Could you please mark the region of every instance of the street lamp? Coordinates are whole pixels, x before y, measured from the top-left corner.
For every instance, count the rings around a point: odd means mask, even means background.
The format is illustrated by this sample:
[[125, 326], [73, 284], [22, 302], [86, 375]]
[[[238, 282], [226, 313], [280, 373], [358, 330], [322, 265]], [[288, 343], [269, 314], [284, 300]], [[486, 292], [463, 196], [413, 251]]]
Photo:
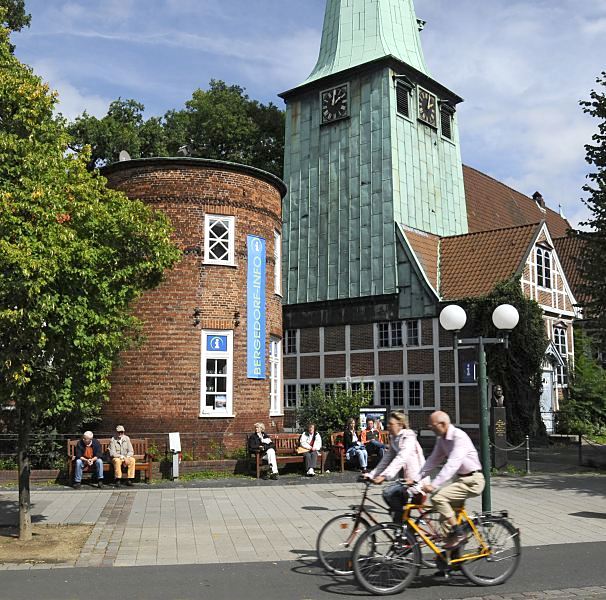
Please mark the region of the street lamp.
[[462, 330], [468, 320], [465, 310], [457, 305], [448, 305], [441, 311], [439, 319], [443, 328], [454, 333], [454, 347], [457, 348], [459, 344], [464, 345], [474, 345], [478, 347], [479, 360], [478, 369], [478, 382], [480, 390], [480, 446], [482, 467], [485, 480], [485, 486], [482, 496], [482, 511], [491, 511], [490, 471], [491, 467], [489, 444], [489, 413], [487, 388], [488, 384], [486, 368], [486, 360], [485, 345], [504, 344], [508, 349], [509, 332], [515, 328], [519, 321], [519, 314], [516, 308], [509, 304], [501, 304], [493, 311], [492, 318], [493, 323], [498, 330], [502, 332], [502, 336], [497, 338], [487, 338], [483, 337], [459, 339], [457, 333]]

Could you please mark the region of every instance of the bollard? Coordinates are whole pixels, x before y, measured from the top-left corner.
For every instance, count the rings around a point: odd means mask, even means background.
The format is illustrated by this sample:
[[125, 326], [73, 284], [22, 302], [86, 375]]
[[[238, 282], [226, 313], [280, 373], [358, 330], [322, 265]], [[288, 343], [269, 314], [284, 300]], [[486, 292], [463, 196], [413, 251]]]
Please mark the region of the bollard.
[[526, 448], [526, 473], [528, 476], [531, 472], [530, 467], [530, 449], [529, 436], [527, 435], [525, 436]]

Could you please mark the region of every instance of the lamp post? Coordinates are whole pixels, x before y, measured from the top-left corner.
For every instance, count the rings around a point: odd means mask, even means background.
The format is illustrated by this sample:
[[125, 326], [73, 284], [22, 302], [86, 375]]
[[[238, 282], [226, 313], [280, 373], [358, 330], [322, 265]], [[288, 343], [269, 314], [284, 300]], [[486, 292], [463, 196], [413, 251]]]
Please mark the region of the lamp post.
[[459, 339], [458, 334], [463, 328], [467, 321], [467, 315], [464, 309], [457, 305], [448, 305], [441, 311], [439, 319], [441, 326], [445, 329], [454, 333], [454, 347], [457, 348], [459, 344], [464, 345], [473, 345], [478, 347], [478, 382], [480, 394], [480, 452], [485, 485], [482, 495], [482, 511], [491, 511], [491, 499], [490, 476], [491, 465], [489, 443], [489, 412], [487, 388], [488, 384], [485, 346], [496, 344], [504, 344], [508, 349], [509, 332], [515, 328], [519, 321], [519, 314], [516, 308], [509, 304], [501, 304], [493, 311], [492, 320], [496, 328], [502, 333], [502, 337], [492, 338], [480, 337]]

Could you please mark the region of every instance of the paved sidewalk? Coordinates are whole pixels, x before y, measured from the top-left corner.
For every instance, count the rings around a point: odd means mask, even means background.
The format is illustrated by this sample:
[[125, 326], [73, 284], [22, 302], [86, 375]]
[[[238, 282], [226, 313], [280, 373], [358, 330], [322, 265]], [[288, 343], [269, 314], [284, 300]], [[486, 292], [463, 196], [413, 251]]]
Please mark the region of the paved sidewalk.
[[[317, 531], [328, 518], [345, 510], [359, 499], [362, 486], [352, 483], [322, 483], [289, 485], [269, 481], [254, 487], [220, 487], [156, 489], [142, 486], [129, 490], [84, 490], [38, 491], [33, 493], [34, 521], [42, 523], [93, 524], [94, 528], [79, 557], [72, 563], [61, 565], [0, 565], [0, 569], [51, 568], [70, 566], [125, 566], [277, 561], [292, 560], [313, 556]], [[543, 475], [493, 479], [493, 508], [507, 509], [521, 532], [523, 545], [530, 546], [606, 541], [606, 477], [599, 475]], [[15, 521], [17, 494], [13, 492], [0, 492], [0, 525]], [[480, 510], [480, 499], [472, 499], [467, 506], [472, 510]], [[375, 488], [372, 495], [380, 497], [380, 488]]]

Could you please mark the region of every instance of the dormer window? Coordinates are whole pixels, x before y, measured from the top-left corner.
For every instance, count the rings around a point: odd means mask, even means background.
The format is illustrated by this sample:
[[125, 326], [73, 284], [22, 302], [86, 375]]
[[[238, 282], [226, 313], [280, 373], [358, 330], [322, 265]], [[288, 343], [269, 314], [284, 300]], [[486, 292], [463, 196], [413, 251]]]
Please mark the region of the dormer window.
[[551, 251], [546, 248], [538, 247], [536, 253], [537, 258], [536, 262], [537, 280], [537, 285], [544, 288], [551, 289], [552, 285], [552, 260]]

